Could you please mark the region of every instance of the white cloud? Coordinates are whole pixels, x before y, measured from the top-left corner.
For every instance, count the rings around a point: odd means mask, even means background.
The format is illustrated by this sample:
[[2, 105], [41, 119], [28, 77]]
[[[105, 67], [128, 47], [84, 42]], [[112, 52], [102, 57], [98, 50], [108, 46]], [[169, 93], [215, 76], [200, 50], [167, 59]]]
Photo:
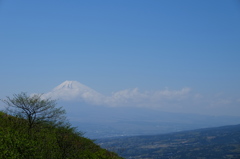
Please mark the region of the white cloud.
[[157, 109], [160, 109], [164, 111], [176, 112], [191, 113], [197, 113], [213, 115], [239, 115], [240, 108], [239, 103], [239, 99], [230, 98], [223, 94], [204, 96], [198, 93], [193, 92], [190, 88], [186, 87], [179, 90], [170, 90], [166, 88], [165, 90], [153, 91], [141, 91], [137, 88], [133, 89], [128, 89], [112, 93], [112, 95], [104, 98], [105, 100], [103, 104], [116, 107], [119, 106], [145, 107]]
[[239, 102], [240, 102], [239, 97], [236, 99], [232, 98], [228, 98], [224, 93], [219, 93], [215, 95], [210, 96], [204, 96], [191, 90], [192, 89], [187, 87], [177, 90], [171, 90], [167, 88], [163, 90], [153, 91], [141, 91], [137, 88], [132, 89], [128, 89], [115, 92], [108, 96], [105, 96], [90, 88], [75, 81], [66, 81], [55, 88], [50, 92], [43, 95], [45, 97], [50, 97], [54, 99], [59, 99], [71, 101], [83, 101], [90, 104], [95, 105], [102, 105], [114, 107], [123, 107], [121, 106], [130, 107], [146, 107], [156, 109], [160, 109], [164, 111], [179, 112], [192, 113], [213, 114], [215, 115], [228, 113], [229, 114], [236, 114], [240, 111]]
[[169, 101], [173, 102], [174, 101], [180, 101], [185, 99], [189, 97], [190, 95], [190, 88], [184, 88], [180, 90], [171, 90], [167, 89], [160, 91], [148, 91], [140, 92], [138, 88], [133, 88], [135, 89], [128, 89], [120, 91], [114, 93], [110, 96], [105, 98], [105, 102], [104, 103], [111, 106], [145, 106], [149, 107], [156, 106], [163, 106], [162, 104], [167, 102]]

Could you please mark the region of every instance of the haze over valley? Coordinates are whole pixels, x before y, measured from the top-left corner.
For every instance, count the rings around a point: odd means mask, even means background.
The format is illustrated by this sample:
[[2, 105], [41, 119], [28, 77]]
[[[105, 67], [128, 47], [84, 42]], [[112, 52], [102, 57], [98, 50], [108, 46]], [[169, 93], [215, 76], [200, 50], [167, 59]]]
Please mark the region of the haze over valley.
[[[60, 107], [61, 106], [66, 109], [68, 117], [72, 124], [84, 132], [87, 137], [94, 138], [98, 138], [118, 136], [127, 136], [142, 135], [159, 134], [187, 130], [191, 130], [199, 128], [213, 127], [227, 125], [238, 124], [240, 121], [240, 117], [229, 116], [223, 115], [217, 116], [213, 114], [200, 114], [196, 112], [186, 113], [174, 111], [164, 111], [164, 105], [161, 104], [171, 101], [176, 100], [181, 104], [185, 100], [189, 100], [190, 96], [187, 91], [183, 89], [178, 91], [177, 90], [169, 91], [171, 90], [166, 90], [154, 92], [140, 92], [136, 89], [130, 90], [125, 90], [113, 93], [111, 96], [106, 96], [96, 91], [95, 90], [76, 81], [65, 81], [53, 89], [49, 92], [42, 95], [43, 98], [48, 98], [57, 99]], [[152, 100], [151, 96], [155, 96], [155, 101]], [[145, 104], [149, 102], [149, 105]], [[188, 104], [194, 104], [193, 102]]]

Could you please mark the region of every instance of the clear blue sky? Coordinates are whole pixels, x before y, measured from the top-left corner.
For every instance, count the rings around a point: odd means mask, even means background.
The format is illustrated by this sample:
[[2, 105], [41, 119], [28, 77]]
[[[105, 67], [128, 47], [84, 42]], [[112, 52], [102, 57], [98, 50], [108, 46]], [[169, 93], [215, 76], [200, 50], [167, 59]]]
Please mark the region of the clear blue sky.
[[76, 80], [104, 94], [108, 94], [120, 90], [137, 87], [142, 90], [162, 90], [166, 87], [173, 90], [179, 90], [186, 87], [203, 96], [214, 96], [221, 93], [223, 97], [236, 101], [232, 109], [240, 109], [240, 8], [240, 1], [236, 0], [137, 0], [114, 1], [110, 0], [71, 1], [47, 0], [36, 1], [30, 0], [0, 0], [0, 7], [0, 98], [23, 91], [31, 93], [36, 92], [45, 93], [66, 80]]

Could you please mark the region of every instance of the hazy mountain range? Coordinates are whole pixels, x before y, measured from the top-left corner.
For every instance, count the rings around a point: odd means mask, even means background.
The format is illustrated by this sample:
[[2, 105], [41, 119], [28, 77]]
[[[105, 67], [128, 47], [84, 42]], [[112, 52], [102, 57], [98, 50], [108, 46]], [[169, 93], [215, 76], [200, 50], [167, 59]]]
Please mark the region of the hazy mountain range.
[[[187, 96], [189, 91], [188, 87], [178, 91], [171, 91], [167, 90], [163, 91], [149, 92], [140, 93], [138, 89], [126, 90], [113, 93], [109, 96], [106, 96], [76, 81], [66, 81], [56, 87], [50, 92], [43, 94], [44, 99], [50, 97], [54, 99], [58, 99], [58, 104], [66, 109], [68, 118], [73, 125], [78, 127], [81, 131], [85, 132], [87, 137], [94, 138], [100, 138], [114, 136], [123, 136], [144, 135], [165, 133], [172, 132], [217, 126], [236, 124], [240, 123], [240, 117], [218, 116], [201, 115], [185, 113], [177, 113], [162, 111], [163, 110], [151, 107], [154, 102], [162, 100], [162, 102], [173, 100], [174, 101], [181, 100]], [[150, 107], [145, 106], [148, 101], [150, 103]]]

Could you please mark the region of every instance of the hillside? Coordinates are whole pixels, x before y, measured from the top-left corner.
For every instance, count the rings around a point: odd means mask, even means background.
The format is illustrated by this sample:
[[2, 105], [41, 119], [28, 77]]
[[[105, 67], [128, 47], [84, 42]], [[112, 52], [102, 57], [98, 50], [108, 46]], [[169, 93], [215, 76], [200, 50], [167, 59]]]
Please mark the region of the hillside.
[[91, 140], [82, 136], [82, 133], [78, 131], [74, 128], [69, 125], [62, 126], [54, 126], [49, 123], [41, 124], [30, 129], [29, 129], [28, 125], [28, 121], [22, 118], [13, 117], [2, 112], [0, 112], [0, 158], [7, 159], [39, 159], [37, 158], [60, 159], [58, 158], [67, 159], [65, 158], [72, 159], [84, 158], [89, 159], [89, 158], [98, 159], [103, 159], [111, 158], [116, 159], [120, 158], [116, 154], [106, 150], [97, 145]]
[[240, 125], [235, 125], [233, 126], [227, 126], [214, 128], [202, 129], [195, 130], [168, 134], [162, 135], [142, 136], [128, 137], [117, 138], [99, 139], [97, 142], [103, 147], [113, 150], [119, 154], [123, 157], [131, 159], [154, 159], [158, 158], [165, 159], [191, 159], [196, 158], [207, 159], [211, 158], [212, 159], [240, 159]]

